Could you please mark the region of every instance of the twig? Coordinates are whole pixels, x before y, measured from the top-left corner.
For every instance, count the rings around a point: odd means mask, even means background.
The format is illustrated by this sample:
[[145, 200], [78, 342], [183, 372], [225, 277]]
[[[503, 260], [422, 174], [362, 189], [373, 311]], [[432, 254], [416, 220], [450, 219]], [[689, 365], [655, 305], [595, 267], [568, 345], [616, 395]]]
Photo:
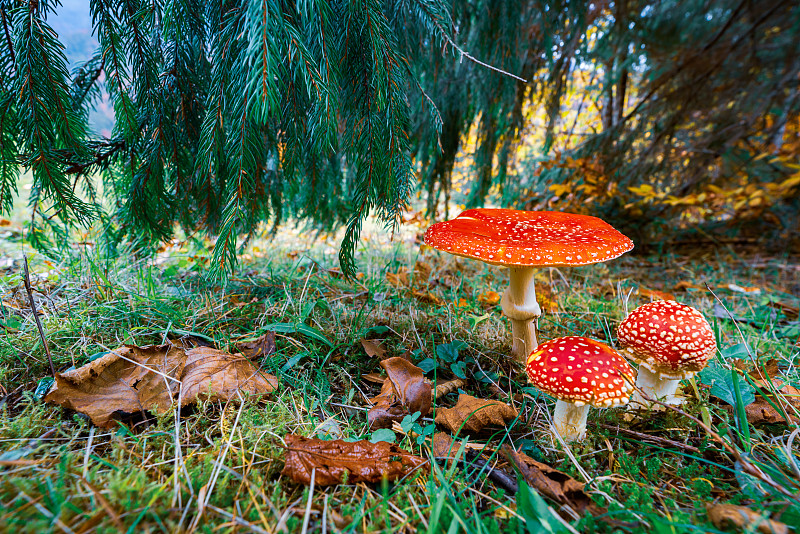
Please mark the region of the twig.
[[38, 311], [33, 297], [29, 273], [28, 263], [26, 254], [23, 254], [24, 279], [24, 283], [29, 299], [30, 306], [33, 314], [34, 320], [36, 324], [46, 353], [53, 378], [55, 378], [56, 373], [51, 354], [45, 335], [44, 330], [38, 315]]
[[678, 442], [665, 438], [642, 433], [621, 427], [612, 426], [600, 423], [589, 422], [588, 425], [625, 434], [645, 440], [664, 445], [668, 445], [679, 449], [683, 449], [691, 452], [695, 454], [702, 454], [700, 450], [696, 447]]
[[419, 6], [428, 16], [433, 24], [439, 31], [443, 39], [452, 47], [460, 53], [462, 60], [465, 56], [469, 60], [479, 65], [527, 84], [527, 80], [521, 77], [479, 60], [464, 50], [456, 44], [445, 30], [432, 14], [428, 11], [423, 3], [419, 1]]

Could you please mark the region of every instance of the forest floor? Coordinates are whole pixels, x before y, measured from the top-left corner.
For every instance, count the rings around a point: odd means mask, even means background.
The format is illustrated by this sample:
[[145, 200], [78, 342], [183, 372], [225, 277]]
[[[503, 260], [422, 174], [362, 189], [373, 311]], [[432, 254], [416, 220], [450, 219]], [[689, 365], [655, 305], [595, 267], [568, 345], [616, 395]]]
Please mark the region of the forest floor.
[[[209, 345], [231, 352], [274, 331], [274, 342], [252, 361], [279, 380], [279, 387], [266, 401], [247, 400], [240, 404], [206, 401], [182, 410], [123, 417], [107, 428], [94, 427], [86, 416], [43, 401], [51, 372], [24, 288], [19, 233], [0, 229], [0, 532], [391, 532], [424, 530], [430, 532], [720, 532], [736, 527], [769, 532], [800, 524], [800, 439], [798, 433], [800, 362], [800, 258], [763, 256], [723, 245], [651, 257], [631, 253], [605, 264], [569, 269], [542, 269], [537, 275], [541, 340], [580, 334], [615, 345], [615, 329], [628, 311], [652, 299], [673, 298], [700, 309], [712, 324], [720, 348], [709, 373], [682, 384], [687, 400], [680, 410], [633, 414], [623, 408], [591, 411], [586, 439], [566, 445], [552, 440], [548, 423], [555, 401], [527, 385], [524, 369], [509, 358], [509, 327], [497, 301], [508, 280], [504, 270], [419, 248], [417, 230], [391, 242], [369, 236], [359, 253], [360, 275], [350, 283], [335, 266], [335, 240], [304, 248], [302, 232], [273, 243], [256, 241], [241, 258], [240, 268], [223, 288], [203, 276], [209, 257], [208, 243], [191, 239], [166, 246], [156, 257], [99, 262], [89, 251], [59, 262], [28, 251], [34, 297], [56, 371], [77, 367], [118, 346], [189, 342]], [[456, 437], [452, 461], [440, 458], [395, 482], [306, 487], [282, 475], [285, 435], [386, 440], [423, 459], [430, 459], [433, 432], [453, 433], [432, 421], [437, 410], [455, 404], [460, 392], [509, 404], [518, 415], [509, 421]], [[369, 430], [365, 413], [382, 388], [381, 359], [401, 355], [417, 363], [428, 359], [427, 377], [436, 384], [466, 376], [459, 388], [436, 397], [430, 417], [407, 418], [393, 430]], [[525, 485], [500, 448], [504, 444], [560, 471], [539, 487]], [[573, 478], [579, 487], [547, 494], [547, 483], [566, 488]], [[723, 502], [747, 508], [753, 515], [720, 506]]]

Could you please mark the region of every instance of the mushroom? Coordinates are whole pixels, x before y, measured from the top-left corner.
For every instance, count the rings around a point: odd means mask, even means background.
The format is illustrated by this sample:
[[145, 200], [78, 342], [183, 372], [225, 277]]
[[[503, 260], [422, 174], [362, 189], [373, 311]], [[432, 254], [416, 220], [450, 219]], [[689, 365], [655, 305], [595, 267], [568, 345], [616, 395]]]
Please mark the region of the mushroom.
[[689, 306], [673, 301], [656, 301], [641, 306], [631, 312], [619, 326], [617, 332], [619, 345], [640, 365], [632, 403], [646, 406], [650, 404], [643, 398], [638, 389], [651, 398], [670, 404], [678, 405], [683, 400], [675, 394], [681, 379], [690, 377], [704, 368], [717, 347], [713, 332], [708, 322], [699, 311]]
[[570, 336], [554, 339], [544, 343], [531, 353], [527, 361], [526, 369], [530, 383], [557, 399], [552, 419], [552, 430], [561, 435], [566, 442], [584, 438], [589, 407], [606, 408], [626, 404], [633, 389], [634, 371], [625, 359], [612, 348], [600, 342], [585, 337]]
[[529, 353], [537, 346], [535, 319], [542, 313], [535, 297], [534, 268], [546, 266], [576, 266], [603, 262], [617, 257], [633, 248], [633, 242], [601, 219], [590, 216], [557, 212], [522, 211], [509, 209], [471, 209], [463, 212], [455, 219], [434, 224], [427, 230], [424, 240], [426, 245], [456, 255], [477, 259], [489, 264], [509, 267], [510, 283], [501, 300], [502, 311], [511, 320], [513, 340], [512, 353], [518, 361], [524, 362]]

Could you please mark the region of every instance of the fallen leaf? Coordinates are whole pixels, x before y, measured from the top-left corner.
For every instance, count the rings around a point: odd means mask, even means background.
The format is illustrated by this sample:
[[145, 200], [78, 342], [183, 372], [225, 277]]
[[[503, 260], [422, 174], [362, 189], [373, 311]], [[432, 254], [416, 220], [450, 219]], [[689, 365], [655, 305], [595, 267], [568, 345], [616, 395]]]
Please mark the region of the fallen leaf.
[[433, 457], [438, 458], [450, 458], [458, 451], [459, 447], [458, 445], [454, 445], [452, 437], [448, 434], [444, 432], [435, 432], [432, 438], [431, 449]]
[[427, 284], [429, 278], [432, 271], [432, 267], [424, 261], [419, 260], [415, 262], [414, 269], [414, 284], [422, 286]]
[[775, 358], [771, 358], [762, 364], [759, 361], [759, 366], [750, 371], [749, 374], [754, 380], [762, 380], [768, 377], [773, 378], [778, 377], [780, 371], [778, 362]]
[[386, 378], [378, 373], [367, 373], [362, 375], [363, 379], [374, 383], [383, 384]]
[[643, 286], [639, 286], [638, 291], [638, 295], [643, 298], [648, 298], [652, 301], [661, 300], [669, 300], [673, 301], [677, 299], [673, 294], [647, 288]]
[[682, 290], [693, 289], [704, 290], [708, 288], [703, 284], [696, 284], [688, 281], [682, 280], [684, 281], [680, 281], [673, 286], [673, 290], [677, 291]]
[[588, 512], [595, 516], [606, 511], [598, 506], [584, 490], [584, 484], [564, 473], [553, 468], [546, 464], [537, 461], [523, 453], [516, 452], [508, 444], [504, 444], [499, 451], [511, 464], [516, 465], [526, 482], [545, 497], [562, 505], [568, 505], [581, 516]]
[[558, 304], [551, 287], [543, 284], [536, 293], [536, 297], [541, 310], [550, 313], [554, 313], [558, 311]]
[[[756, 395], [755, 401], [745, 407], [746, 417], [750, 423], [787, 423], [792, 424], [798, 422], [795, 410], [800, 410], [800, 390], [785, 382], [784, 379], [773, 375], [766, 379], [754, 379], [754, 384], [760, 388], [762, 394]], [[782, 407], [789, 421], [771, 404], [770, 400], [776, 405]]]
[[7, 219], [1, 218], [0, 219], [0, 227], [9, 226], [11, 225], [11, 221]]
[[431, 304], [439, 305], [443, 304], [443, 300], [429, 291], [420, 291], [414, 290], [412, 293], [414, 297], [423, 302]]
[[717, 504], [708, 503], [706, 506], [707, 515], [712, 524], [719, 529], [723, 529], [738, 528], [750, 532], [754, 529], [763, 534], [788, 534], [789, 529], [786, 524], [768, 519], [753, 511], [746, 507], [730, 504], [717, 503]]
[[314, 481], [316, 486], [328, 486], [342, 483], [355, 484], [360, 482], [377, 483], [384, 479], [393, 481], [406, 475], [428, 462], [401, 449], [396, 445], [384, 441], [373, 443], [366, 440], [347, 442], [340, 440], [327, 441], [290, 434], [285, 437], [286, 449], [285, 465], [281, 474], [289, 477], [297, 484], [310, 485], [312, 471], [314, 471]]
[[456, 405], [452, 408], [441, 408], [436, 412], [435, 422], [444, 426], [457, 435], [462, 428], [469, 432], [479, 432], [487, 425], [503, 426], [505, 422], [514, 418], [518, 415], [515, 409], [499, 401], [479, 399], [465, 394], [460, 394]]
[[135, 414], [149, 409], [161, 413], [170, 408], [178, 395], [180, 387], [179, 380], [183, 383], [182, 406], [192, 402], [203, 396], [225, 399], [233, 398], [237, 389], [247, 392], [261, 394], [273, 391], [277, 385], [275, 377], [260, 374], [250, 362], [241, 356], [235, 356], [213, 349], [201, 347], [187, 351], [175, 345], [144, 347], [124, 346], [106, 354], [77, 369], [56, 375], [54, 384], [43, 400], [86, 414], [97, 427], [109, 427], [117, 414]]
[[430, 383], [426, 382], [421, 369], [402, 357], [393, 357], [380, 362], [382, 367], [386, 370], [388, 376], [384, 382], [380, 394], [371, 401], [375, 404], [368, 412], [368, 421], [370, 429], [391, 428], [392, 422], [401, 420], [405, 416], [419, 411], [423, 417], [430, 411], [432, 399], [432, 392]]
[[173, 379], [178, 379], [182, 374], [186, 359], [184, 350], [173, 345], [143, 347], [125, 346], [117, 349], [77, 369], [56, 374], [54, 383], [44, 400], [88, 415], [94, 424], [99, 427], [110, 426], [115, 413], [133, 414], [148, 409], [161, 413], [169, 408], [178, 392], [179, 386], [177, 382], [149, 370], [153, 369]]
[[494, 291], [485, 291], [487, 292], [480, 293], [477, 297], [477, 301], [481, 304], [491, 306], [498, 304], [500, 302], [501, 296], [500, 294]]
[[181, 380], [183, 385], [182, 396], [182, 407], [200, 400], [219, 400], [225, 402], [238, 399], [237, 393], [259, 397], [273, 392], [278, 386], [276, 377], [261, 372], [246, 358], [240, 354], [234, 355], [215, 349], [204, 347], [197, 347], [186, 352], [186, 362]]
[[469, 306], [467, 300], [463, 298], [460, 298], [454, 301], [454, 307], [459, 308], [465, 308]]
[[380, 359], [384, 359], [386, 351], [381, 344], [372, 340], [364, 339], [360, 339], [361, 344], [368, 356]]
[[275, 331], [269, 331], [252, 341], [243, 341], [236, 344], [236, 350], [240, 352], [247, 358], [251, 360], [255, 360], [269, 356], [276, 352]]
[[749, 294], [756, 295], [761, 294], [762, 290], [757, 287], [752, 287], [740, 286], [736, 284], [730, 283], [723, 287], [725, 287], [730, 290], [736, 292]]
[[405, 267], [401, 267], [396, 273], [387, 272], [385, 276], [390, 285], [396, 288], [405, 288], [409, 287], [410, 283], [407, 270]]

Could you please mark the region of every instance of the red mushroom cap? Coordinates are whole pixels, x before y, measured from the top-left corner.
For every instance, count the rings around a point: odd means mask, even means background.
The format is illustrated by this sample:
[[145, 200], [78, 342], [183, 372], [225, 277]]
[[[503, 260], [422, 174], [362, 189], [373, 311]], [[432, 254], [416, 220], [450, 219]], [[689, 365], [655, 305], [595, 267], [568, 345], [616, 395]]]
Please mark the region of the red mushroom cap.
[[596, 407], [607, 407], [626, 404], [633, 390], [634, 372], [624, 357], [607, 345], [585, 337], [569, 336], [551, 340], [540, 345], [528, 357], [526, 368], [530, 382], [540, 389], [561, 400], [575, 403], [580, 406], [588, 403]]
[[713, 332], [708, 322], [699, 311], [689, 306], [673, 301], [656, 301], [641, 306], [631, 312], [619, 326], [617, 332], [619, 342], [635, 360], [652, 371], [670, 379], [686, 378], [703, 369], [716, 350], [716, 343]]
[[591, 216], [557, 212], [541, 212], [506, 209], [471, 209], [463, 212], [455, 219], [434, 224], [427, 230], [424, 240], [428, 246], [453, 254], [477, 259], [490, 264], [512, 266], [572, 266], [592, 264], [616, 258], [633, 248], [633, 242], [601, 219]]

